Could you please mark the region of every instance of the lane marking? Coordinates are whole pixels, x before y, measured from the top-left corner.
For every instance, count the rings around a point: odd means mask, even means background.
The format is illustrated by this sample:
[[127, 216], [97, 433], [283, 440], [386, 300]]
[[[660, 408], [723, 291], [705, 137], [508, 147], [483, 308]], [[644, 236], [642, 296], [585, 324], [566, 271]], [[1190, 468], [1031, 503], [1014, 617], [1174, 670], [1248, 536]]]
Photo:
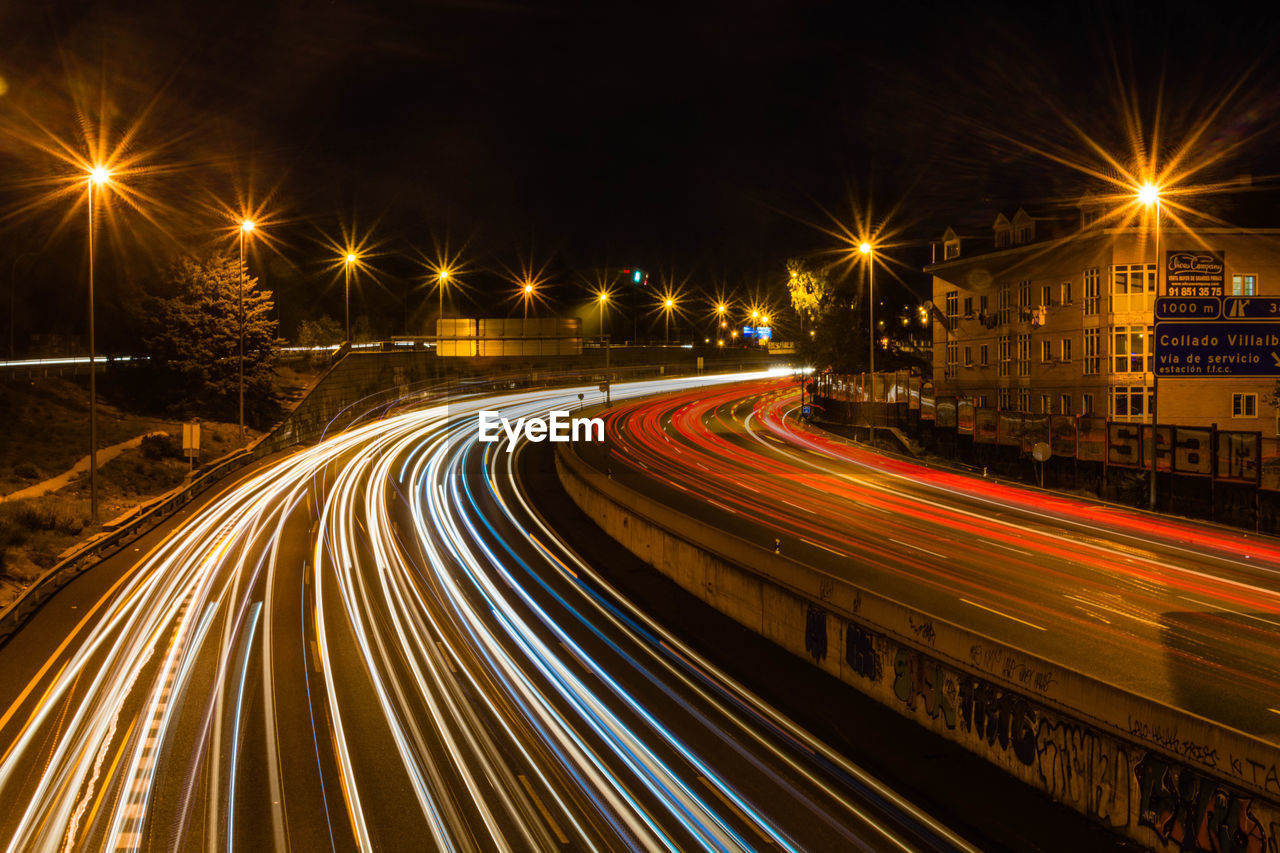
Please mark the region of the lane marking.
[[1033, 556], [1032, 552], [1010, 546], [1000, 543], [985, 539], [981, 540], [986, 544], [1006, 550], [1028, 556]]
[[541, 799], [536, 793], [528, 779], [524, 774], [516, 774], [528, 794], [533, 800], [540, 813], [552, 830], [560, 844], [564, 845], [569, 843], [569, 839], [565, 835]]
[[932, 555], [941, 559], [949, 559], [946, 555], [905, 542], [892, 538], [887, 540], [896, 544]]
[[323, 672], [317, 646], [316, 640], [312, 639], [309, 644], [313, 668], [318, 674]]
[[1008, 619], [1041, 631], [1048, 631], [1043, 627], [995, 609], [969, 600], [961, 597], [959, 601], [990, 612]]

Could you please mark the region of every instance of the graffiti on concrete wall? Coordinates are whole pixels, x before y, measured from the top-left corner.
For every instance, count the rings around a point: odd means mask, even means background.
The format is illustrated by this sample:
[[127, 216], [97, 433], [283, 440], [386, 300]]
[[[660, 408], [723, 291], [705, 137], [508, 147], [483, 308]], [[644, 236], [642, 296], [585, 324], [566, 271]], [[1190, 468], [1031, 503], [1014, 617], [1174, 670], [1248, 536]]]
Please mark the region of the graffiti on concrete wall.
[[880, 649], [883, 645], [883, 639], [859, 626], [851, 624], [847, 626], [845, 658], [849, 666], [862, 677], [874, 682], [879, 682], [883, 674], [882, 656]]
[[1162, 841], [1184, 851], [1205, 851], [1209, 853], [1265, 853], [1269, 846], [1266, 832], [1250, 810], [1252, 798], [1230, 789], [1190, 768], [1148, 752], [1135, 768], [1140, 796], [1138, 816], [1141, 824], [1152, 829]]
[[825, 659], [827, 652], [827, 627], [826, 613], [823, 609], [809, 605], [806, 612], [805, 650], [814, 658], [815, 662]]
[[1126, 828], [1130, 822], [1130, 756], [1126, 746], [1112, 738], [1102, 738], [1093, 729], [1062, 720], [1051, 722], [1041, 714], [1036, 737], [1037, 764], [1043, 789], [1058, 801], [1076, 804], [1087, 815], [1113, 828]]
[[957, 682], [949, 669], [915, 651], [900, 647], [895, 655], [893, 688], [896, 696], [913, 712], [922, 701], [924, 712], [934, 719], [942, 716], [948, 729], [955, 729], [956, 723]]

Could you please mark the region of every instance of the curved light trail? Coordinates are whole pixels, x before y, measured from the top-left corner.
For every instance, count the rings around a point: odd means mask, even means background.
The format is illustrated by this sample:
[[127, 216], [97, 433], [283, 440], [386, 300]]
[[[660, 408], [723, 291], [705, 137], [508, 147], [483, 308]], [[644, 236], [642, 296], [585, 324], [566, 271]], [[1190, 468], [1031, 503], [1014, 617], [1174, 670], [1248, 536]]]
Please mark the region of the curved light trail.
[[[477, 410], [498, 408], [512, 418], [571, 408], [583, 388], [431, 401], [370, 421], [243, 476], [116, 576], [90, 574], [69, 586], [0, 655], [13, 683], [0, 716], [0, 814], [6, 850], [151, 849], [433, 849], [468, 851], [556, 849], [968, 849], [960, 838], [807, 734], [683, 645], [619, 594], [543, 522], [515, 472], [520, 451], [475, 441]], [[741, 376], [615, 385], [614, 396], [645, 395], [737, 380]], [[44, 620], [71, 618], [40, 653]]]
[[770, 548], [777, 538], [784, 553], [932, 614], [1154, 698], [1257, 735], [1280, 741], [1280, 544], [1275, 539], [987, 480], [876, 452], [797, 422], [798, 394], [794, 382], [775, 379], [744, 386], [674, 395], [627, 404], [606, 414], [609, 452], [583, 451], [592, 464], [611, 466], [615, 478]]

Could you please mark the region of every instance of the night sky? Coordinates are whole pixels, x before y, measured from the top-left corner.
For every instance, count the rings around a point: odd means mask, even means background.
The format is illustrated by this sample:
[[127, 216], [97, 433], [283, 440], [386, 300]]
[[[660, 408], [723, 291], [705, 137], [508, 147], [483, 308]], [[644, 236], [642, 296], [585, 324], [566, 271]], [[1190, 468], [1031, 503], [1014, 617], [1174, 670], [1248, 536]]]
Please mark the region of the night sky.
[[[164, 214], [113, 248], [155, 262], [210, 229], [207, 204], [250, 186], [258, 199], [270, 190], [278, 254], [263, 261], [293, 307], [283, 331], [304, 314], [297, 290], [320, 274], [318, 235], [353, 217], [383, 246], [384, 297], [413, 276], [415, 251], [430, 255], [434, 241], [464, 246], [481, 291], [499, 286], [488, 272], [530, 253], [560, 272], [637, 265], [694, 287], [763, 288], [781, 283], [785, 257], [829, 258], [840, 243], [822, 230], [870, 205], [873, 222], [892, 228], [907, 284], [922, 290], [929, 243], [949, 223], [989, 220], [991, 211], [1066, 201], [1100, 182], [1030, 149], [1048, 147], [1097, 167], [1071, 123], [1126, 162], [1134, 151], [1124, 116], [1132, 108], [1149, 129], [1161, 104], [1161, 152], [1172, 154], [1198, 122], [1211, 115], [1196, 150], [1226, 153], [1197, 178], [1250, 173], [1261, 187], [1277, 172], [1273, 126], [1279, 116], [1275, 21], [1215, 4], [947, 4], [769, 3], [696, 4], [459, 2], [391, 6], [332, 3], [139, 3], [115, 10], [100, 4], [36, 3], [0, 6], [0, 71], [8, 92], [0, 98], [0, 189], [7, 213], [0, 236], [0, 261], [64, 241], [73, 258], [84, 236], [55, 209], [25, 210], [38, 179], [56, 177], [61, 166], [28, 144], [32, 119], [76, 142], [76, 103], [98, 106], [102, 90], [118, 127], [149, 106], [135, 149], [154, 152], [155, 174], [137, 178]], [[38, 282], [64, 273], [52, 262], [22, 275]], [[27, 312], [42, 323], [41, 302]]]

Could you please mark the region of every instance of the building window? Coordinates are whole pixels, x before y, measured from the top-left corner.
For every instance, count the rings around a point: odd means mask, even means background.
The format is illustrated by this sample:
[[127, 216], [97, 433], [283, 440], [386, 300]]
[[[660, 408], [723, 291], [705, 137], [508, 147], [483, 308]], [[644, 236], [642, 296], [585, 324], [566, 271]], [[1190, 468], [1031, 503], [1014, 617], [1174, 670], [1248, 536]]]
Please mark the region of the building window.
[[1011, 338], [1007, 335], [999, 337], [998, 346], [998, 375], [1003, 377], [1010, 376], [1011, 348]]
[[1082, 396], [1082, 414], [1092, 414], [1094, 411], [1094, 395], [1091, 393], [1084, 393]]
[[1064, 363], [1072, 361], [1072, 339], [1068, 338], [1061, 339], [1061, 359]]
[[1069, 305], [1072, 301], [1072, 281], [1065, 281], [1061, 283], [1060, 290], [1060, 301], [1062, 305]]
[[1100, 308], [1100, 274], [1098, 268], [1091, 268], [1084, 271], [1083, 314], [1087, 316], [1098, 315]]
[[1019, 334], [1018, 339], [1018, 359], [1019, 365], [1018, 376], [1030, 376], [1031, 346], [1031, 336], [1028, 332], [1027, 334]]
[[1010, 323], [1011, 309], [1011, 294], [1009, 285], [1004, 285], [1000, 287], [998, 294], [998, 323], [1006, 325]]
[[1030, 296], [1030, 281], [1024, 280], [1018, 283], [1019, 290], [1018, 293], [1018, 306], [1021, 308], [1029, 308], [1031, 303]]
[[1049, 340], [1043, 340], [1042, 345], [1041, 362], [1052, 362], [1052, 342]]
[[963, 316], [966, 318], [972, 318], [973, 314], [973, 299], [970, 295], [964, 298], [964, 305]]
[[1060, 414], [1067, 415], [1072, 414], [1072, 396], [1069, 394], [1060, 394], [1059, 403]]
[[1114, 373], [1134, 373], [1151, 372], [1153, 368], [1153, 353], [1150, 345], [1154, 338], [1151, 327], [1137, 326], [1119, 326], [1114, 328], [1112, 352]]
[[1051, 306], [1053, 303], [1053, 289], [1052, 285], [1044, 285], [1042, 289], [1042, 297], [1041, 304], [1045, 306]]
[[1232, 418], [1253, 418], [1257, 416], [1257, 395], [1253, 393], [1233, 393], [1232, 398]]
[[1043, 414], [1052, 414], [1052, 397], [1048, 394], [1042, 394], [1040, 397], [1040, 401], [1041, 407], [1040, 412]]
[[984, 344], [979, 347], [979, 351], [980, 367], [987, 367], [989, 364], [989, 346]]
[[1232, 274], [1232, 295], [1237, 296], [1252, 296], [1257, 294], [1257, 274]]
[[1084, 354], [1083, 375], [1097, 375], [1100, 371], [1100, 335], [1098, 329], [1085, 329], [1083, 333], [1084, 347]]
[[1156, 281], [1156, 264], [1135, 264], [1133, 265], [1118, 265], [1112, 268], [1111, 299], [1111, 310], [1115, 313], [1145, 311], [1151, 311], [1153, 307], [1152, 301], [1155, 295]]
[[989, 309], [988, 297], [985, 293], [979, 296], [979, 310], [981, 314], [985, 315]]
[[1030, 392], [1026, 389], [1019, 389], [1018, 394], [1018, 406], [1017, 411], [1026, 412], [1030, 412]]
[[995, 231], [995, 244], [996, 248], [1004, 248], [1010, 245], [1011, 230], [1006, 228], [1002, 228]]
[[964, 367], [973, 367], [972, 350], [972, 346], [965, 346], [963, 351], [964, 353]]
[[958, 240], [944, 242], [944, 260], [949, 260], [959, 257], [960, 253], [960, 241]]
[[973, 398], [975, 408], [986, 408], [989, 404], [989, 399], [987, 395], [983, 394], [984, 395], [975, 395]]
[[1007, 411], [1010, 407], [1010, 395], [1008, 389], [1001, 389], [998, 393], [997, 408], [1002, 411]]
[[1145, 421], [1150, 411], [1152, 390], [1150, 386], [1113, 386], [1111, 390], [1111, 400], [1110, 415], [1114, 420], [1137, 421]]
[[951, 341], [946, 343], [945, 354], [945, 375], [949, 377], [954, 376], [956, 373], [958, 350], [958, 343]]
[[945, 318], [946, 328], [950, 331], [955, 331], [957, 327], [958, 304], [958, 291], [948, 291], [945, 295]]

